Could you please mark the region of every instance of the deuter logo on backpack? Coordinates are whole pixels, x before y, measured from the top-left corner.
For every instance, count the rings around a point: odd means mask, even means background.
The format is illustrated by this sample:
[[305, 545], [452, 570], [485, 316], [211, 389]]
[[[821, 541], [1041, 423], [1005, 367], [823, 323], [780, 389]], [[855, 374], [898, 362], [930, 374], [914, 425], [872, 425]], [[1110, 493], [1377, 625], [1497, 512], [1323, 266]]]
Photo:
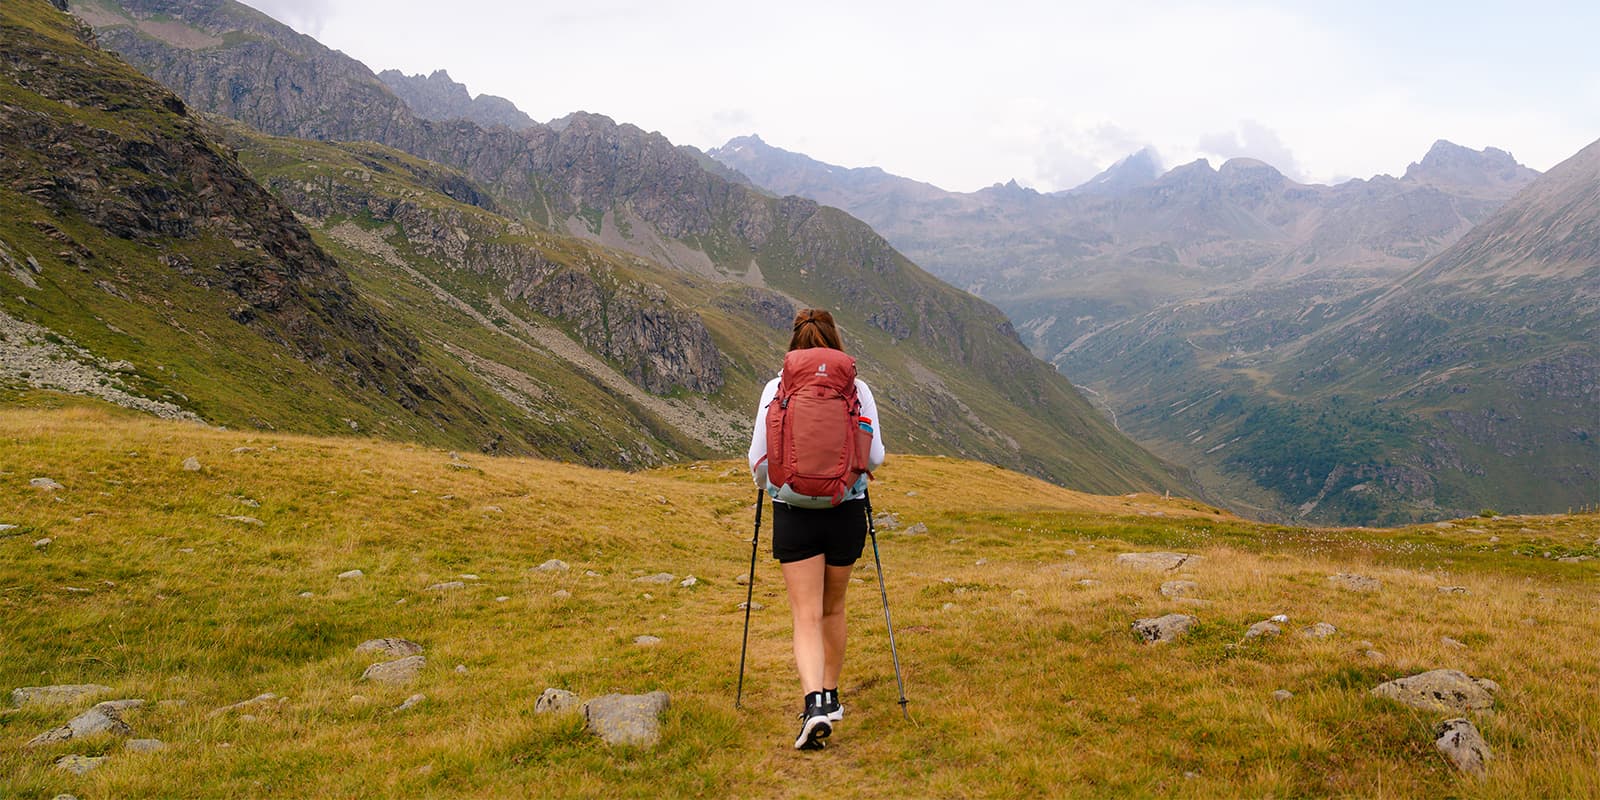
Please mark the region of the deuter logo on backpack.
[[786, 355], [777, 393], [767, 410], [768, 481], [775, 490], [775, 499], [797, 507], [824, 508], [838, 505], [867, 471], [872, 437], [872, 420], [863, 417], [855, 383], [855, 359], [830, 347], [793, 350]]

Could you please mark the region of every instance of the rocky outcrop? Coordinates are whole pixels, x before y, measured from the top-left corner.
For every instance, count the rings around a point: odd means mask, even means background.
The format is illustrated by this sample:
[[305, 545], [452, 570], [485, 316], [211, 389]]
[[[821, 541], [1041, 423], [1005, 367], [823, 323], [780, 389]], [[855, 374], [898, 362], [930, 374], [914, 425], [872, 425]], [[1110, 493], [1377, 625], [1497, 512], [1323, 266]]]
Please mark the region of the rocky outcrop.
[[390, 68], [378, 74], [378, 78], [415, 113], [424, 119], [435, 120], [465, 119], [485, 127], [502, 126], [518, 131], [538, 124], [505, 98], [483, 94], [472, 96], [466, 86], [451, 79], [447, 71], [440, 69], [428, 75], [408, 75]]

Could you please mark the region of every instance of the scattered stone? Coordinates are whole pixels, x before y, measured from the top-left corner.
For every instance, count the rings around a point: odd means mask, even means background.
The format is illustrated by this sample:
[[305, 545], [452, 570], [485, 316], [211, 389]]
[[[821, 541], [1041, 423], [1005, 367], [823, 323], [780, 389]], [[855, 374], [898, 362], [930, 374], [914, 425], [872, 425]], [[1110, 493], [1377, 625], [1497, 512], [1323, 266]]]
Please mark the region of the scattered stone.
[[47, 537], [36, 540], [32, 545], [37, 549], [44, 549], [53, 543], [53, 539], [48, 537]]
[[240, 455], [251, 454], [257, 452], [257, 448], [246, 446], [240, 446], [232, 449], [230, 452], [235, 455]]
[[641, 635], [635, 637], [634, 641], [635, 645], [648, 646], [659, 644], [663, 639], [652, 635]]
[[987, 559], [978, 559], [974, 565], [977, 566], [983, 566], [988, 563]]
[[1441, 644], [1452, 649], [1467, 649], [1467, 646], [1463, 643], [1453, 638], [1447, 636], [1445, 637], [1441, 637]]
[[1386, 657], [1383, 653], [1374, 649], [1368, 649], [1364, 651], [1364, 656], [1370, 660], [1375, 661], [1383, 661]]
[[422, 694], [413, 694], [406, 699], [403, 703], [394, 709], [391, 713], [398, 713], [406, 711], [419, 705], [426, 700], [426, 696]]
[[182, 470], [190, 472], [200, 472], [203, 468], [201, 462], [195, 457], [192, 456], [185, 459], [182, 465]]
[[[764, 609], [764, 605], [758, 601], [749, 601], [748, 606], [751, 611], [759, 611]], [[737, 607], [740, 610], [744, 610], [747, 606], [747, 602], [740, 602]]]
[[217, 709], [209, 713], [207, 718], [215, 718], [224, 714], [272, 702], [283, 702], [285, 699], [274, 693], [268, 692], [247, 700]]
[[1149, 552], [1145, 553], [1125, 553], [1115, 556], [1115, 564], [1148, 571], [1171, 571], [1187, 564], [1201, 560], [1199, 556], [1189, 554], [1165, 552]]
[[78, 797], [68, 794], [60, 794], [56, 796], [51, 800], [78, 800]]
[[1439, 522], [1434, 524], [1433, 528], [1443, 530], [1452, 529], [1456, 526], [1451, 523], [1447, 522]]
[[481, 580], [479, 576], [475, 574], [461, 574], [459, 578], [465, 581], [476, 581]]
[[442, 592], [460, 589], [464, 588], [466, 584], [461, 581], [449, 581], [447, 582], [437, 583], [427, 586], [425, 591]]
[[511, 598], [508, 596], [497, 596], [495, 599], [496, 602], [508, 602]]
[[101, 766], [108, 761], [108, 757], [91, 757], [80, 755], [68, 755], [62, 757], [55, 762], [55, 766], [59, 769], [81, 776]]
[[585, 576], [590, 577], [602, 577], [601, 573], [597, 572], [593, 570], [585, 570]]
[[259, 718], [252, 714], [245, 713], [238, 716], [239, 721], [246, 723], [252, 723], [257, 722]]
[[1147, 643], [1159, 643], [1173, 641], [1186, 633], [1198, 620], [1195, 616], [1178, 614], [1169, 614], [1161, 617], [1136, 620], [1132, 625], [1133, 630]]
[[354, 694], [348, 700], [348, 702], [353, 705], [364, 705], [369, 701], [366, 696], [359, 694]]
[[228, 515], [223, 517], [224, 520], [257, 527], [264, 526], [264, 522], [254, 517], [238, 515]]
[[1082, 579], [1077, 582], [1079, 586], [1087, 587], [1091, 587], [1100, 585], [1100, 581], [1093, 579]]
[[48, 477], [40, 477], [29, 480], [31, 487], [45, 491], [58, 491], [65, 488], [63, 485]]
[[693, 575], [689, 575], [684, 580], [679, 583], [680, 587], [687, 588], [697, 585], [698, 581]]
[[676, 576], [664, 572], [653, 575], [635, 578], [634, 582], [654, 584], [669, 584], [676, 580]]
[[1436, 747], [1457, 770], [1475, 776], [1482, 776], [1486, 769], [1486, 763], [1492, 756], [1490, 747], [1470, 719], [1456, 718], [1439, 722], [1433, 729]]
[[897, 529], [900, 525], [900, 521], [898, 515], [890, 512], [879, 512], [873, 516], [872, 523], [875, 528], [881, 528], [889, 530]]
[[315, 596], [313, 592], [307, 591], [299, 593], [298, 597], [303, 598], [312, 598]]
[[583, 706], [588, 729], [610, 744], [648, 747], [658, 743], [660, 732], [660, 716], [671, 706], [667, 692], [657, 691], [642, 695], [611, 694], [590, 701]]
[[1268, 621], [1280, 624], [1286, 624], [1289, 620], [1288, 616], [1284, 614], [1277, 614], [1268, 618]]
[[1285, 702], [1293, 698], [1294, 694], [1288, 690], [1280, 689], [1273, 692], [1272, 697], [1278, 702]]
[[1245, 633], [1245, 638], [1274, 637], [1281, 635], [1282, 631], [1281, 627], [1270, 621], [1265, 620], [1252, 624]]
[[569, 599], [573, 596], [569, 591], [562, 589], [564, 590], [558, 590], [551, 595], [557, 599]]
[[162, 741], [155, 739], [130, 739], [125, 743], [124, 748], [128, 751], [136, 753], [151, 753], [160, 751], [166, 749], [167, 745]]
[[1494, 544], [1499, 543], [1501, 537], [1495, 536], [1491, 536], [1488, 540], [1489, 543]]
[[1160, 587], [1160, 593], [1164, 596], [1172, 598], [1192, 596], [1198, 592], [1198, 583], [1190, 580], [1171, 580], [1162, 583]]
[[359, 569], [353, 569], [338, 574], [336, 578], [343, 580], [356, 579], [364, 577], [364, 572]]
[[109, 734], [127, 736], [132, 733], [132, 729], [122, 720], [119, 707], [102, 702], [58, 727], [45, 732], [35, 737], [27, 743], [27, 747], [39, 747], [100, 734]]
[[1334, 625], [1324, 622], [1319, 622], [1301, 631], [1301, 635], [1306, 638], [1321, 639], [1330, 637], [1336, 635], [1338, 631]]
[[455, 666], [454, 670], [457, 674], [461, 674], [463, 675], [468, 674], [469, 670], [464, 664], [459, 664]]
[[360, 654], [374, 653], [386, 655], [393, 658], [403, 658], [408, 656], [421, 655], [424, 651], [424, 647], [416, 642], [401, 638], [386, 637], [367, 640], [356, 646], [355, 653]]
[[547, 688], [536, 701], [535, 713], [549, 713], [572, 709], [576, 709], [579, 705], [580, 699], [577, 694], [563, 689]]
[[1382, 585], [1380, 581], [1366, 576], [1351, 574], [1341, 573], [1329, 576], [1328, 580], [1337, 587], [1358, 592], [1369, 592], [1378, 591]]
[[14, 524], [0, 524], [0, 534], [9, 531], [14, 530], [19, 528], [19, 526]]
[[1391, 699], [1413, 708], [1460, 712], [1491, 709], [1494, 703], [1493, 694], [1500, 688], [1492, 681], [1472, 678], [1459, 670], [1438, 669], [1390, 681], [1371, 689], [1373, 695]]
[[407, 685], [417, 678], [426, 663], [425, 656], [413, 655], [391, 661], [372, 664], [363, 673], [360, 679], [388, 685]]
[[11, 701], [15, 706], [40, 705], [61, 705], [70, 704], [87, 697], [112, 691], [112, 687], [96, 684], [69, 684], [38, 687], [25, 687], [14, 689], [11, 694]]
[[1466, 586], [1453, 585], [1455, 586], [1441, 586], [1437, 588], [1438, 592], [1444, 594], [1459, 594], [1466, 595], [1471, 593]]
[[569, 565], [565, 562], [559, 559], [550, 559], [538, 566], [537, 569], [541, 571], [554, 572], [564, 572], [569, 570]]
[[905, 535], [910, 536], [926, 534], [929, 529], [924, 523], [919, 522], [913, 524], [905, 529], [902, 533]]
[[957, 609], [957, 605], [952, 602], [945, 602], [942, 607], [942, 611], [949, 612]]

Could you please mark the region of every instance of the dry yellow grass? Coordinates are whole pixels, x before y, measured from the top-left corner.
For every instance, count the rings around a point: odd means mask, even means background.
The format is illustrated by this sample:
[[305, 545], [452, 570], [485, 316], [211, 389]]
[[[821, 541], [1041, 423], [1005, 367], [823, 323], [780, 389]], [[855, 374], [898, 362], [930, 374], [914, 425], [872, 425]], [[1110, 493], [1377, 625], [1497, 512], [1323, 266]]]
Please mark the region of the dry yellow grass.
[[[1077, 494], [996, 469], [939, 458], [895, 458], [874, 487], [874, 502], [904, 524], [879, 533], [914, 723], [901, 720], [869, 554], [851, 599], [852, 642], [843, 689], [848, 715], [824, 753], [790, 750], [797, 703], [781, 584], [763, 532], [743, 711], [732, 708], [737, 665], [754, 492], [736, 462], [703, 463], [629, 474], [356, 440], [248, 434], [149, 420], [72, 403], [65, 410], [0, 410], [0, 523], [20, 526], [0, 534], [0, 687], [98, 681], [153, 704], [128, 716], [137, 734], [167, 741], [167, 752], [135, 756], [107, 738], [30, 751], [20, 745], [71, 712], [30, 707], [0, 715], [0, 796], [161, 797], [199, 796], [884, 797], [1151, 796], [1600, 797], [1600, 561], [1560, 562], [1557, 555], [1596, 555], [1597, 517], [1489, 518], [1394, 531], [1284, 529], [1250, 523], [1185, 500]], [[1496, 711], [1476, 718], [1497, 755], [1485, 780], [1459, 780], [1434, 751], [1427, 731], [1440, 718], [1369, 697], [1377, 682], [1438, 666], [1500, 682]], [[534, 715], [533, 700], [548, 685], [595, 695], [665, 689], [674, 698], [659, 748], [615, 751], [584, 733], [578, 717]], [[362, 639], [403, 635], [427, 646], [428, 666], [415, 688], [383, 689], [356, 681], [371, 659], [351, 652]], [[1162, 597], [1163, 576], [1114, 566], [1115, 553], [1174, 549], [1204, 556], [1182, 575], [1199, 583], [1199, 605]], [[1196, 614], [1201, 625], [1175, 645], [1143, 646], [1129, 631], [1131, 620], [1173, 611]], [[76, 778], [51, 766], [65, 752], [113, 756], [101, 769]], [[1244, 642], [1248, 624], [1281, 612], [1292, 619], [1280, 639]], [[1328, 584], [1334, 572], [1356, 572], [1383, 580], [1382, 591], [1360, 595]], [[268, 691], [286, 702], [211, 719], [209, 711]], [[694, 587], [634, 582], [657, 571], [699, 578]], [[1296, 634], [1318, 620], [1338, 626], [1339, 635], [1314, 642]], [[425, 586], [475, 573], [458, 592], [426, 592]], [[419, 709], [390, 713], [412, 691], [429, 697]], [[30, 488], [29, 479], [48, 476], [66, 487], [57, 493]], [[532, 569], [552, 557], [571, 565], [561, 574]], [[643, 633], [664, 639], [652, 648], [632, 644]], [[1439, 585], [1465, 585], [1471, 594], [1440, 594]]]

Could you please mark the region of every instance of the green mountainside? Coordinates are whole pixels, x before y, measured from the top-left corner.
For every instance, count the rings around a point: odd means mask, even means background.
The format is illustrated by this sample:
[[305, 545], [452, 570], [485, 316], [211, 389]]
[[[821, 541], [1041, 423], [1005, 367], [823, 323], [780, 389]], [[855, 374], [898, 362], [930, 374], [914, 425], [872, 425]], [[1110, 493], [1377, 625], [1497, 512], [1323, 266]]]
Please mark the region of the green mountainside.
[[[128, 387], [131, 400], [163, 399], [212, 423], [328, 432], [352, 430], [497, 452], [542, 454], [600, 465], [639, 466], [687, 456], [743, 450], [754, 396], [775, 370], [793, 310], [802, 303], [835, 308], [899, 449], [977, 457], [1088, 490], [1190, 489], [1185, 477], [1114, 432], [1064, 380], [1022, 348], [1000, 312], [935, 280], [847, 215], [797, 198], [777, 199], [708, 173], [692, 155], [659, 137], [588, 114], [520, 133], [415, 118], [365, 68], [235, 3], [153, 4], [138, 17], [108, 4], [72, 5], [111, 45], [125, 37], [160, 49], [197, 76], [223, 69], [260, 124], [299, 115], [298, 134], [350, 133], [386, 113], [392, 137], [372, 126], [365, 138], [392, 138], [438, 160], [375, 144], [276, 138], [233, 122], [195, 120], [184, 102], [152, 86], [82, 40], [41, 1], [6, 6], [12, 69], [6, 97], [25, 97], [48, 66], [20, 47], [42, 33], [91, 55], [58, 58], [81, 72], [75, 114], [158, 141], [129, 118], [152, 114], [180, 118], [234, 173], [223, 196], [252, 195], [290, 207], [281, 222], [337, 276], [370, 327], [396, 335], [420, 379], [389, 382], [429, 396], [385, 402], [386, 376], [277, 350], [270, 336], [244, 339], [218, 278], [187, 282], [204, 317], [172, 321], [158, 313], [184, 271], [160, 267], [169, 242], [153, 241], [122, 259], [129, 316], [112, 316], [117, 297], [51, 259], [36, 227], [10, 224], [0, 237], [26, 271], [29, 257], [74, 281], [47, 289], [14, 314], [33, 341], [55, 336], [101, 367], [122, 359], [171, 383]], [[150, 96], [147, 105], [119, 101], [100, 111], [89, 88], [104, 70]], [[67, 229], [63, 210], [13, 193], [14, 216]], [[137, 166], [101, 180], [111, 195], [145, 192]], [[76, 391], [16, 368], [9, 383]], [[189, 259], [200, 273], [231, 257], [219, 252]], [[250, 87], [292, 85], [284, 96], [265, 97]], [[91, 250], [126, 248], [126, 242], [85, 241]], [[74, 115], [63, 112], [51, 125], [74, 132]], [[112, 347], [106, 326], [135, 333]], [[335, 351], [362, 366], [359, 346]], [[248, 248], [251, 236], [233, 236], [228, 246]], [[358, 109], [348, 121], [329, 109]]]

